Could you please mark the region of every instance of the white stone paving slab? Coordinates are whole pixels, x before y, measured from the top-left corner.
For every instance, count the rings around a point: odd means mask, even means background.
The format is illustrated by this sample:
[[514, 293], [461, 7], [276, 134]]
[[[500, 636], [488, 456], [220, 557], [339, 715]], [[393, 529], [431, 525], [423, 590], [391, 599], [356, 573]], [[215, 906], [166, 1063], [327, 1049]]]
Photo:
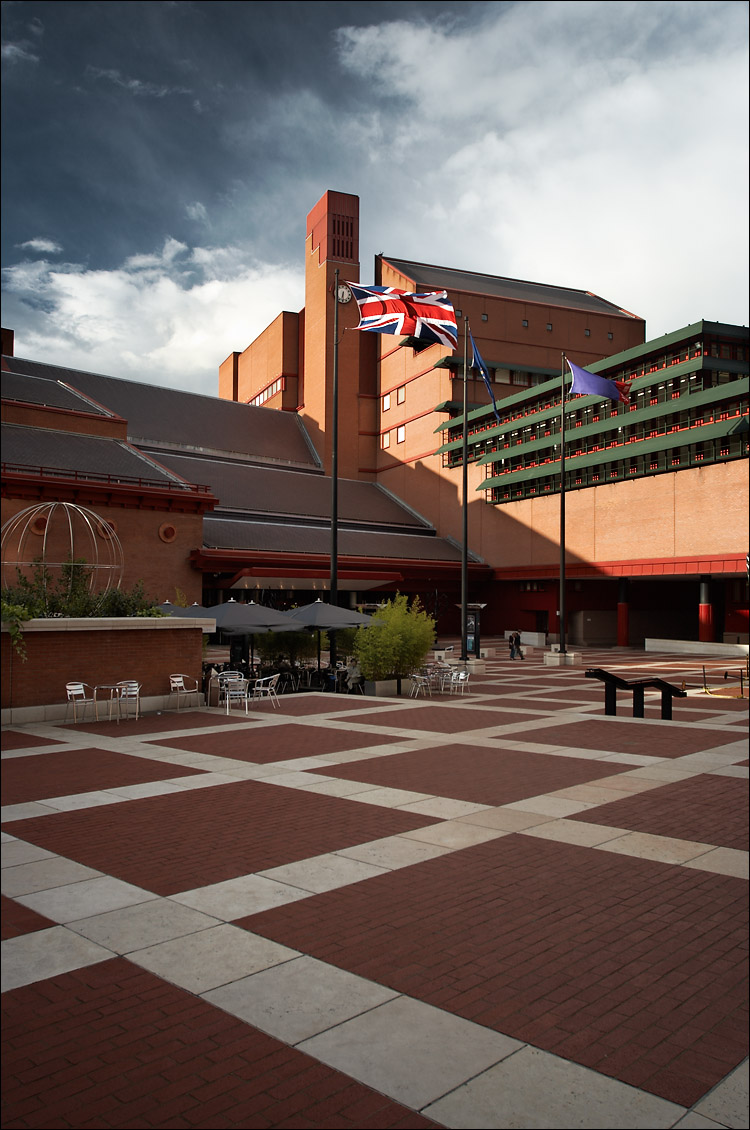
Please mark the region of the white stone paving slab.
[[694, 1110], [705, 1117], [716, 1120], [720, 1125], [739, 1130], [746, 1130], [748, 1123], [748, 1063], [747, 1059], [696, 1104]]
[[563, 818], [578, 812], [585, 811], [598, 806], [587, 802], [566, 800], [544, 794], [510, 803], [505, 807], [509, 809], [527, 812], [531, 812], [558, 818]]
[[204, 995], [205, 999], [258, 1028], [292, 1045], [327, 1030], [395, 998], [398, 994], [380, 985], [307, 956], [302, 956]]
[[18, 820], [22, 820], [49, 815], [55, 812], [56, 810], [38, 802], [27, 802], [18, 804], [5, 806], [0, 810], [0, 819], [3, 823], [7, 823]]
[[681, 864], [712, 851], [712, 845], [695, 842], [669, 837], [663, 837], [640, 832], [630, 832], [618, 838], [595, 846], [595, 850], [600, 850], [668, 863]]
[[523, 830], [525, 834], [545, 839], [591, 847], [608, 842], [629, 834], [627, 830], [609, 826], [571, 820], [560, 819]]
[[[725, 1124], [719, 1123], [711, 1119], [706, 1118], [694, 1111], [689, 1111], [685, 1116], [677, 1121], [674, 1125], [673, 1130], [722, 1130]], [[747, 1127], [747, 1121], [744, 1126]]]
[[483, 827], [467, 823], [462, 820], [455, 820], [408, 831], [401, 834], [408, 838], [457, 850], [504, 836], [509, 833], [503, 829]]
[[147, 902], [68, 923], [71, 930], [119, 954], [126, 954], [217, 925], [215, 918], [165, 899]]
[[398, 1101], [418, 1110], [486, 1068], [503, 1060], [522, 1046], [519, 1042], [410, 998], [400, 997], [300, 1044], [298, 1048]]
[[25, 895], [17, 896], [17, 902], [56, 922], [64, 923], [157, 899], [157, 895], [152, 892], [108, 876], [103, 876]]
[[721, 768], [712, 770], [713, 775], [732, 777], [747, 780], [750, 776], [750, 769], [748, 766], [734, 765], [730, 765]]
[[320, 784], [310, 786], [306, 791], [322, 795], [341, 797], [349, 797], [355, 794], [368, 792], [376, 789], [380, 786], [342, 779], [325, 777]]
[[119, 787], [107, 790], [108, 793], [118, 798], [129, 800], [164, 795], [181, 791], [176, 784], [171, 784], [165, 781], [154, 781], [145, 783]]
[[418, 842], [400, 835], [397, 835], [342, 849], [335, 854], [369, 863], [381, 868], [392, 870], [416, 864], [432, 858], [436, 858], [450, 851], [448, 847]]
[[412, 803], [400, 806], [401, 810], [448, 820], [457, 819], [481, 811], [487, 810], [491, 806], [447, 798], [437, 797], [430, 800]]
[[312, 776], [305, 773], [294, 770], [288, 770], [280, 772], [278, 764], [274, 764], [273, 767], [274, 772], [264, 778], [264, 783], [277, 786], [298, 789], [307, 789], [316, 782], [325, 781], [326, 777], [318, 775]]
[[109, 791], [95, 791], [48, 798], [44, 800], [45, 805], [57, 811], [73, 811], [114, 804], [123, 802], [125, 798]]
[[528, 813], [503, 807], [497, 807], [461, 818], [461, 822], [489, 828], [494, 828], [507, 832], [522, 831], [527, 828], [540, 826], [553, 821], [554, 817], [536, 813]]
[[328, 853], [260, 872], [261, 876], [315, 893], [320, 893], [386, 873], [387, 869], [344, 857], [332, 853]]
[[436, 799], [430, 794], [426, 794], [405, 790], [384, 787], [380, 787], [369, 791], [365, 794], [354, 794], [349, 799], [388, 808], [399, 808], [409, 804]]
[[1, 881], [3, 894], [13, 897], [58, 887], [101, 876], [102, 872], [60, 856], [53, 857], [2, 870]]
[[527, 1046], [420, 1112], [450, 1128], [493, 1130], [573, 1130], [658, 1130], [672, 1126], [686, 1109], [593, 1071], [534, 1048]]
[[169, 896], [171, 900], [225, 921], [231, 921], [264, 911], [271, 908], [309, 897], [311, 892], [258, 875], [251, 874]]
[[57, 858], [56, 854], [35, 844], [8, 836], [1, 849], [2, 859], [2, 867], [13, 867], [32, 862], [48, 859]]
[[198, 775], [175, 778], [168, 782], [176, 785], [185, 790], [190, 789], [205, 788], [228, 784], [235, 783], [237, 779], [225, 773], [207, 772]]
[[2, 988], [3, 992], [112, 958], [111, 951], [81, 937], [61, 925], [47, 929], [2, 941]]
[[130, 960], [161, 977], [190, 991], [199, 994], [237, 981], [257, 972], [299, 957], [299, 952], [234, 926], [223, 924], [159, 944], [130, 955]]
[[683, 866], [744, 879], [748, 879], [748, 870], [749, 858], [747, 852], [736, 849], [723, 848], [717, 847], [703, 855], [686, 862]]

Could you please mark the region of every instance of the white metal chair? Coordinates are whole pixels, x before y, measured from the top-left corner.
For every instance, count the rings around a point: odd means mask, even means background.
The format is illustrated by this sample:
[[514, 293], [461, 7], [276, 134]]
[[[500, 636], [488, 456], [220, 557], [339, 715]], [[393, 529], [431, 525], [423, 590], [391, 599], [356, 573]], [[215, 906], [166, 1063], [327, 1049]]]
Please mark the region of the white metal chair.
[[170, 693], [169, 697], [176, 696], [177, 700], [177, 708], [179, 712], [181, 699], [192, 695], [196, 696], [196, 704], [200, 706], [200, 693], [198, 680], [186, 675], [180, 674], [170, 674]]
[[274, 708], [278, 705], [277, 685], [280, 678], [280, 674], [277, 674], [257, 680], [253, 689], [252, 698], [267, 698], [271, 701]]
[[239, 677], [231, 679], [227, 679], [223, 681], [223, 696], [227, 714], [229, 714], [233, 704], [238, 703], [243, 703], [247, 714], [248, 692], [248, 681], [240, 675]]
[[219, 690], [219, 705], [223, 704], [226, 700], [227, 696], [227, 689], [229, 684], [242, 680], [244, 681], [244, 677], [240, 671], [223, 671], [218, 673], [217, 677]]
[[138, 720], [140, 709], [140, 696], [141, 684], [134, 680], [123, 680], [116, 685], [114, 697], [110, 701], [110, 717], [113, 704], [117, 704], [118, 719], [123, 716], [123, 710], [126, 719], [129, 715], [131, 704], [134, 710], [134, 719]]
[[419, 697], [420, 694], [428, 695], [432, 696], [432, 689], [430, 676], [422, 673], [412, 673], [410, 677], [411, 679], [410, 697]]
[[92, 706], [92, 715], [95, 711], [95, 700], [93, 688], [83, 682], [71, 682], [66, 684], [67, 704], [65, 717], [67, 721], [68, 713], [72, 705], [74, 724], [78, 722], [78, 716], [79, 710], [81, 715], [81, 721], [85, 720], [85, 712], [88, 705]]
[[469, 682], [469, 671], [466, 669], [457, 669], [452, 674], [450, 685], [451, 694], [461, 693], [463, 695], [465, 689]]

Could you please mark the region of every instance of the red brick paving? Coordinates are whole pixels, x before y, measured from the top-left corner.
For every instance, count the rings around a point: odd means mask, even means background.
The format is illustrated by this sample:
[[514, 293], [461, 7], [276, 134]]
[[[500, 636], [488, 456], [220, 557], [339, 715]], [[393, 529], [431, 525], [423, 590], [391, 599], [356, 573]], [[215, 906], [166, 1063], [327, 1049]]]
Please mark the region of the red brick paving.
[[435, 823], [430, 817], [249, 781], [209, 787], [8, 823], [3, 829], [15, 836], [156, 893], [165, 896]]
[[690, 729], [638, 720], [634, 723], [620, 722], [615, 718], [564, 722], [552, 729], [546, 728], [535, 736], [533, 730], [524, 733], [525, 740], [570, 747], [632, 753], [669, 758], [673, 758], [727, 744], [737, 738], [721, 729], [696, 728]]
[[657, 789], [625, 798], [573, 815], [571, 819], [704, 843], [746, 851], [748, 846], [748, 791], [736, 779], [705, 774], [675, 783], [665, 784]]
[[38, 737], [28, 732], [8, 730], [3, 729], [1, 743], [3, 752], [23, 748], [34, 748], [42, 746], [57, 746], [64, 745], [64, 743], [51, 738]]
[[[477, 704], [463, 708], [452, 707], [447, 710], [440, 707], [423, 706], [410, 709], [400, 709], [373, 715], [364, 714], [352, 719], [352, 724], [381, 725], [404, 730], [422, 730], [430, 732], [459, 733], [482, 728], [499, 727], [514, 723], [533, 722], [539, 720], [540, 714], [517, 713], [505, 712], [499, 709], [487, 710]], [[453, 696], [452, 703], [456, 702], [458, 696]]]
[[285, 725], [191, 737], [164, 739], [153, 742], [154, 745], [163, 746], [256, 763], [266, 764], [288, 759], [309, 757], [390, 743], [394, 741], [393, 736], [365, 733], [356, 729], [347, 730], [292, 723]]
[[3, 762], [3, 803], [8, 805], [156, 781], [201, 773], [200, 769], [175, 766], [95, 748], [73, 749], [63, 747], [61, 751], [25, 758], [8, 759]]
[[[602, 776], [602, 764], [598, 761], [497, 749], [473, 748], [467, 745], [447, 745], [335, 766], [317, 771], [326, 775], [489, 805], [501, 805], [597, 779]], [[612, 774], [629, 771], [630, 765], [611, 766]]]
[[84, 723], [69, 727], [77, 732], [89, 733], [116, 738], [121, 737], [135, 737], [167, 731], [176, 731], [215, 726], [231, 725], [248, 721], [243, 712], [230, 715], [186, 710], [179, 712], [170, 712], [142, 715], [136, 720], [132, 717], [127, 719]]
[[439, 1126], [346, 1076], [119, 958], [7, 993], [3, 998], [4, 1080], [3, 1125], [6, 1129], [51, 1127], [96, 1128], [206, 1127], [219, 1128], [276, 1127], [315, 1128], [418, 1128]]
[[748, 886], [741, 880], [515, 834], [240, 920], [239, 925], [347, 970], [688, 1107], [745, 1057], [747, 1024], [744, 920]]
[[3, 940], [20, 936], [57, 926], [56, 922], [52, 921], [6, 896], [0, 896], [1, 909], [0, 924], [0, 935]]
[[[295, 716], [328, 713], [356, 709], [362, 705], [362, 695], [327, 694], [316, 692], [310, 692], [299, 696], [280, 696], [278, 708], [262, 700], [250, 704], [251, 710], [277, 716], [281, 714]], [[368, 709], [386, 704], [368, 697], [367, 702]]]

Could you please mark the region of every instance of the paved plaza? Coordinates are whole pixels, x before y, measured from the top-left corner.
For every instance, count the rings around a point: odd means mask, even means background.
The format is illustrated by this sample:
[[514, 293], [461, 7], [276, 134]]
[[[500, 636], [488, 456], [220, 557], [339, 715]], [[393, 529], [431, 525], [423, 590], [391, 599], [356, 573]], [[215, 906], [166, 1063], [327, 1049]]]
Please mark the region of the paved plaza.
[[[541, 652], [511, 663], [504, 652], [461, 695], [391, 699], [305, 692], [240, 710], [186, 709], [115, 722], [10, 726], [3, 730], [3, 1127], [568, 1128], [747, 1127], [747, 846], [748, 706], [718, 673], [740, 671], [741, 660], [712, 660], [708, 667], [717, 696], [692, 690], [663, 722], [659, 694], [647, 692], [645, 718], [634, 719], [629, 694], [618, 694], [618, 716], [605, 717], [603, 684], [584, 678], [584, 667], [544, 667]], [[705, 659], [620, 650], [584, 651], [583, 665], [700, 686]]]

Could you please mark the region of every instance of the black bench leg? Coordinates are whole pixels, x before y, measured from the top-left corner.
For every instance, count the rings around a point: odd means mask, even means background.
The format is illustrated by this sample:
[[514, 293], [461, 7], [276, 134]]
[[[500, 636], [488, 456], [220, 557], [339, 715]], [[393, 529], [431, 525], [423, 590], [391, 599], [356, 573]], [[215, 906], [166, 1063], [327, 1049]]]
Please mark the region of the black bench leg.
[[613, 716], [616, 715], [616, 688], [613, 683], [607, 682], [605, 685], [605, 715]]
[[667, 691], [663, 689], [661, 696], [661, 718], [664, 720], [672, 720], [672, 695]]
[[640, 686], [633, 687], [633, 717], [644, 718], [644, 687]]

